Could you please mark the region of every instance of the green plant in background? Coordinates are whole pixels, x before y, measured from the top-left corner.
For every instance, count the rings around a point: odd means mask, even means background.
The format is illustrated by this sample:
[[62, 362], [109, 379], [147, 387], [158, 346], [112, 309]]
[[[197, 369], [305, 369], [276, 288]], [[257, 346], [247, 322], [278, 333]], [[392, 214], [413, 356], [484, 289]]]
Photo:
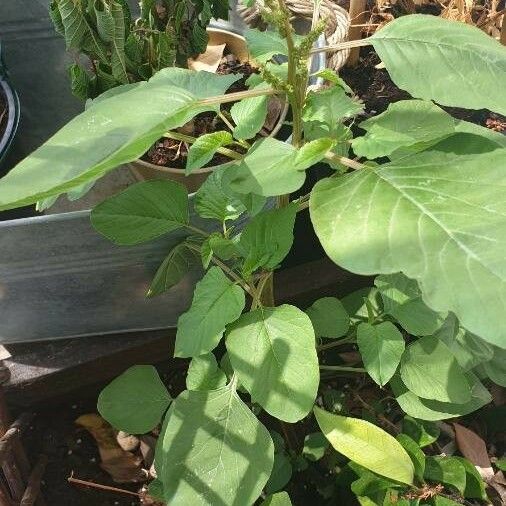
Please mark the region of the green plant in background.
[[194, 2], [183, 0], [141, 0], [140, 5], [140, 16], [134, 22], [127, 0], [52, 0], [49, 12], [56, 30], [65, 38], [67, 49], [85, 56], [85, 61], [78, 61], [69, 67], [73, 93], [83, 100], [93, 98], [110, 89], [120, 85], [146, 80], [159, 70], [176, 65], [186, 67], [188, 58], [199, 54], [205, 51], [208, 39], [206, 29], [212, 17], [228, 19], [228, 3], [221, 0], [198, 0]]
[[[360, 124], [366, 134], [354, 138], [346, 123], [363, 109], [345, 82], [328, 69], [317, 74], [328, 82], [324, 88], [308, 90], [308, 62], [321, 26], [302, 38], [294, 35], [283, 0], [266, 15], [276, 31], [263, 34], [252, 29], [246, 35], [252, 56], [261, 64], [261, 74], [249, 77], [247, 92], [224, 93], [239, 76], [222, 76], [174, 68], [158, 71], [148, 82], [123, 86], [118, 93], [104, 95], [0, 181], [0, 210], [25, 205], [88, 186], [115, 167], [141, 156], [156, 139], [177, 129], [203, 111], [216, 111], [220, 104], [233, 102], [231, 129], [191, 139], [187, 173], [205, 165], [224, 146], [235, 163], [216, 168], [191, 200], [184, 186], [168, 180], [139, 183], [100, 204], [90, 215], [94, 228], [118, 245], [140, 244], [177, 229], [186, 229], [188, 235], [167, 254], [147, 294], [154, 296], [176, 285], [197, 262], [206, 271], [196, 287], [190, 308], [179, 319], [174, 356], [190, 359], [185, 390], [173, 400], [152, 366], [134, 366], [116, 379], [99, 396], [98, 411], [118, 429], [141, 434], [162, 423], [155, 461], [157, 479], [151, 484], [150, 493], [172, 504], [252, 505], [262, 495], [265, 505], [291, 504], [284, 488], [294, 472], [306, 471], [323, 498], [331, 498], [340, 485], [348, 486], [363, 504], [452, 505], [464, 498], [484, 499], [484, 485], [471, 464], [463, 458], [428, 455], [422, 450], [438, 438], [435, 421], [466, 415], [490, 402], [489, 382], [504, 384], [506, 285], [506, 203], [506, 138], [485, 128], [454, 119], [436, 104], [506, 112], [506, 95], [497, 93], [497, 84], [506, 80], [506, 49], [474, 27], [424, 15], [405, 16], [392, 22], [368, 39], [343, 43], [334, 50], [372, 44], [395, 82], [415, 98], [391, 105], [387, 111]], [[272, 274], [292, 248], [295, 215], [308, 208], [317, 235], [331, 260], [354, 273], [376, 276], [375, 285], [340, 299], [325, 297], [304, 310], [288, 304], [275, 305]], [[389, 391], [374, 408], [358, 396], [364, 407], [362, 419], [350, 415], [341, 394], [328, 386], [337, 375], [370, 376], [369, 386]], [[274, 94], [288, 97], [293, 115], [291, 145], [272, 138], [255, 139], [265, 119], [267, 98]], [[326, 163], [333, 172], [298, 199], [289, 196], [304, 185], [307, 170], [317, 163]], [[344, 365], [335, 352], [354, 342], [364, 366]], [[387, 417], [407, 414], [396, 438], [376, 425], [385, 422], [394, 433], [398, 428]], [[216, 222], [216, 231], [210, 234], [196, 227], [193, 215]], [[321, 432], [307, 431], [308, 424], [296, 424], [314, 413]], [[267, 429], [257, 416], [262, 411], [262, 419], [281, 426], [285, 437]], [[288, 62], [277, 66], [270, 59], [283, 54]], [[233, 148], [248, 146], [245, 155]], [[249, 218], [242, 229], [237, 219]], [[358, 158], [349, 158], [350, 145]]]

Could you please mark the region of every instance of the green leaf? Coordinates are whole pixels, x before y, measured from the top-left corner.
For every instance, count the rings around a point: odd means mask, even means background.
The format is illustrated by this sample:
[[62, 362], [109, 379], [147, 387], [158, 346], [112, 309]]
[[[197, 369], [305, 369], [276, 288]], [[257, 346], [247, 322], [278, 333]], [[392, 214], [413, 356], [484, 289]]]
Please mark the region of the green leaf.
[[405, 348], [405, 344], [403, 336], [394, 324], [390, 322], [383, 322], [376, 325], [372, 325], [368, 323], [360, 323], [357, 329], [357, 342], [366, 370], [371, 377], [378, 385], [383, 386], [389, 381], [397, 369]]
[[402, 432], [407, 435], [421, 447], [426, 447], [439, 439], [440, 431], [439, 426], [434, 423], [422, 420], [418, 420], [408, 415], [403, 418], [402, 427]]
[[466, 484], [466, 470], [460, 461], [454, 457], [428, 456], [426, 459], [426, 463], [424, 476], [426, 480], [437, 483], [441, 483], [455, 488], [462, 494], [464, 493]]
[[271, 59], [273, 56], [280, 55], [288, 55], [288, 48], [286, 40], [280, 36], [277, 32], [270, 30], [264, 31], [262, 32], [256, 29], [247, 29], [244, 34], [244, 36], [247, 42], [248, 49], [252, 57], [260, 63], [264, 63]]
[[490, 379], [496, 384], [506, 388], [506, 350], [494, 346], [494, 354], [493, 358], [489, 361], [484, 363], [483, 365], [485, 372]]
[[244, 276], [248, 276], [256, 270], [260, 268], [271, 270], [278, 266], [290, 250], [293, 242], [293, 230], [297, 209], [297, 204], [291, 204], [282, 208], [266, 211], [254, 217], [246, 226], [241, 234], [238, 245], [238, 250], [245, 258], [243, 269]]
[[415, 441], [405, 434], [400, 433], [402, 434], [398, 434], [396, 439], [399, 441], [410, 457], [414, 466], [415, 475], [419, 480], [423, 480], [425, 468], [425, 455], [418, 445]]
[[430, 421], [443, 420], [465, 415], [477, 410], [492, 401], [492, 399], [488, 391], [474, 375], [468, 374], [467, 378], [471, 386], [471, 393], [472, 397], [470, 401], [464, 404], [448, 403], [426, 399], [422, 399], [409, 390], [402, 382], [399, 376], [396, 375], [391, 379], [390, 384], [397, 401], [404, 412], [412, 417]]
[[304, 444], [302, 452], [302, 455], [311, 461], [315, 462], [321, 459], [324, 455], [329, 445], [328, 439], [320, 432], [314, 432], [306, 435], [304, 439]]
[[246, 208], [237, 195], [230, 188], [228, 182], [228, 176], [226, 171], [222, 169], [216, 169], [210, 174], [196, 193], [194, 206], [196, 211], [202, 218], [215, 219], [221, 222], [238, 218], [241, 214], [245, 212]]
[[294, 192], [302, 186], [305, 180], [305, 173], [294, 165], [297, 151], [291, 144], [268, 137], [256, 141], [242, 160], [229, 169], [232, 176], [230, 185], [233, 190], [242, 193], [253, 193], [265, 196], [274, 196]]
[[240, 77], [236, 75], [220, 76], [204, 72], [193, 72], [185, 69], [169, 68], [159, 72], [147, 82], [136, 83], [105, 99], [96, 101], [81, 114], [77, 116], [0, 180], [0, 211], [36, 202], [50, 196], [59, 194], [98, 178], [122, 164], [139, 158], [168, 130], [182, 126], [198, 113], [215, 110], [216, 105], [200, 105], [200, 99], [221, 94]]
[[[370, 40], [395, 84], [417, 98], [433, 100], [442, 105], [462, 107], [472, 109], [488, 109], [506, 115], [506, 96], [497, 93], [497, 83], [506, 81], [506, 48], [483, 31], [473, 26], [429, 15], [411, 15], [400, 17], [376, 32]], [[475, 84], [480, 83], [479, 90]]]
[[459, 326], [459, 322], [453, 314], [449, 314], [443, 325], [434, 335], [446, 344], [460, 365], [465, 371], [469, 371], [478, 365], [491, 359], [493, 355], [493, 346], [476, 336], [468, 332]]
[[471, 389], [464, 372], [447, 346], [435, 336], [427, 336], [419, 339], [407, 347], [402, 357], [400, 369], [400, 374], [403, 382], [407, 388], [418, 396], [427, 399], [432, 399], [437, 401], [461, 404], [471, 401]]
[[470, 461], [465, 458], [461, 457], [453, 457], [461, 463], [465, 470], [466, 474], [466, 483], [464, 492], [463, 496], [467, 498], [474, 498], [478, 499], [487, 500], [487, 494], [485, 490], [486, 486], [477, 469]]
[[349, 94], [353, 94], [353, 91], [346, 83], [337, 73], [337, 72], [329, 68], [325, 68], [311, 75], [325, 80], [333, 84], [339, 85], [343, 90]]
[[114, 243], [124, 245], [130, 245], [148, 241], [169, 232], [185, 226], [189, 222], [188, 207], [188, 196], [186, 188], [182, 185], [176, 182], [168, 180], [153, 180], [135, 184], [118, 194], [109, 198], [94, 208], [91, 214], [91, 223], [95, 229]]
[[319, 371], [314, 332], [310, 321], [306, 314], [294, 306], [283, 305], [275, 308], [260, 308], [243, 315], [230, 327], [226, 337], [226, 345], [231, 363], [241, 382], [251, 395], [253, 401], [259, 403], [270, 415], [287, 422], [295, 422], [305, 417], [310, 411], [316, 397], [319, 381]]
[[457, 502], [455, 501], [446, 497], [438, 495], [439, 496], [435, 496], [432, 500], [432, 504], [435, 506], [459, 506], [463, 503]]
[[153, 498], [162, 502], [164, 498], [163, 485], [161, 481], [157, 479], [155, 479], [149, 483], [148, 488], [148, 494]]
[[283, 452], [279, 452], [274, 454], [274, 462], [272, 471], [268, 481], [265, 487], [265, 491], [268, 495], [279, 491], [285, 487], [292, 477], [292, 467], [289, 457]]
[[110, 3], [110, 13], [113, 20], [113, 28], [114, 26], [113, 36], [111, 42], [111, 64], [112, 74], [119, 83], [129, 83], [129, 77], [127, 71], [125, 53], [125, 44], [127, 27], [125, 25], [125, 19], [123, 9], [120, 3], [114, 1]]
[[101, 40], [108, 43], [112, 42], [115, 34], [115, 20], [111, 12], [112, 7], [111, 3], [107, 3], [102, 0], [92, 0], [93, 9], [95, 14], [97, 30]]
[[173, 403], [156, 449], [155, 466], [158, 478], [163, 484], [165, 501], [172, 505], [194, 505], [219, 504], [225, 506], [253, 504], [260, 494], [271, 473], [274, 457], [273, 442], [268, 432], [238, 396], [232, 384], [218, 390], [208, 391], [183, 391]]
[[195, 142], [189, 147], [186, 168], [186, 175], [189, 175], [193, 171], [201, 168], [211, 161], [219, 148], [230, 144], [233, 140], [232, 136], [229, 132], [223, 131], [216, 131], [216, 132], [205, 134], [197, 138]]
[[408, 278], [401, 273], [378, 276], [375, 280], [375, 284], [379, 289], [383, 302], [384, 312], [394, 317], [403, 328], [412, 335], [419, 336], [432, 335], [443, 323], [447, 315], [446, 313], [438, 313], [432, 310], [423, 302], [420, 290], [416, 281]]
[[238, 256], [237, 246], [235, 240], [228, 239], [217, 233], [213, 233], [202, 243], [201, 250], [202, 265], [207, 269], [212, 259], [213, 255], [223, 260], [228, 260], [234, 257]]
[[386, 490], [401, 486], [398, 482], [390, 480], [378, 475], [359, 465], [351, 461], [348, 465], [357, 475], [360, 478], [351, 484], [351, 491], [358, 496], [372, 496]]
[[245, 306], [245, 297], [243, 289], [230, 281], [219, 267], [211, 267], [195, 288], [193, 299], [190, 309], [179, 317], [174, 354], [178, 357], [195, 357], [209, 352], [217, 346], [225, 330], [225, 326], [238, 318]]
[[340, 300], [334, 297], [324, 297], [316, 301], [305, 311], [311, 320], [315, 333], [316, 337], [339, 338], [345, 336], [349, 330], [350, 322], [350, 318], [343, 305]]
[[232, 107], [230, 111], [232, 118], [236, 125], [233, 130], [233, 134], [236, 139], [250, 139], [255, 137], [257, 133], [261, 130], [265, 122], [268, 110], [268, 96], [260, 96], [244, 99], [235, 103]]
[[[74, 0], [58, 0], [56, 4], [57, 4], [60, 15], [57, 17], [62, 20], [62, 23], [64, 28], [65, 40], [67, 48], [80, 49], [80, 46], [87, 32], [87, 25], [82, 7], [82, 3]], [[56, 15], [53, 11], [53, 17]], [[58, 26], [61, 27], [61, 26], [58, 22]]]
[[332, 260], [342, 267], [355, 273], [366, 274], [403, 272], [407, 276], [418, 281], [425, 303], [435, 311], [453, 311], [465, 328], [493, 344], [506, 346], [506, 330], [502, 322], [506, 307], [506, 265], [503, 261], [506, 244], [506, 205], [503, 188], [506, 183], [506, 149], [498, 149], [488, 153], [458, 157], [438, 152], [423, 152], [379, 167], [356, 171], [338, 178], [325, 179], [317, 183], [311, 194], [310, 209], [314, 228], [326, 252]]
[[282, 491], [284, 492], [279, 492], [275, 494], [267, 496], [260, 506], [292, 506], [292, 503], [288, 494], [289, 493]]
[[184, 241], [174, 247], [169, 253], [158, 269], [148, 290], [146, 296], [151, 297], [158, 295], [168, 290], [179, 283], [195, 264], [195, 255], [193, 251], [188, 248]]
[[498, 459], [495, 463], [495, 465], [499, 470], [506, 471], [506, 457], [505, 457]]
[[210, 353], [195, 357], [190, 362], [186, 380], [186, 386], [188, 390], [214, 390], [225, 386], [227, 378], [224, 372], [219, 368], [214, 354]]
[[380, 475], [404, 483], [413, 484], [414, 468], [409, 456], [400, 444], [395, 438], [373, 424], [363, 420], [331, 414], [315, 406], [314, 410], [317, 421], [322, 431], [336, 450], [360, 465]]
[[129, 368], [103, 389], [99, 396], [97, 407], [100, 415], [118, 430], [122, 430], [130, 434], [144, 434], [155, 428], [160, 422], [164, 413], [172, 400], [154, 367], [150, 365], [137, 365]]
[[368, 314], [367, 305], [373, 308], [377, 316], [383, 312], [381, 298], [378, 290], [374, 287], [366, 287], [355, 291], [347, 295], [341, 299], [342, 304], [350, 316], [351, 322], [353, 323], [364, 322], [368, 322]]
[[87, 100], [92, 93], [93, 85], [88, 73], [77, 64], [72, 64], [69, 68], [69, 73], [71, 81], [71, 90], [73, 95], [82, 100]]
[[355, 98], [350, 98], [342, 87], [336, 85], [321, 91], [309, 91], [303, 111], [303, 119], [304, 123], [311, 124], [315, 123], [321, 126], [326, 131], [326, 135], [332, 137], [339, 128], [343, 119], [358, 115], [363, 109], [363, 104]]
[[390, 155], [400, 148], [412, 148], [416, 146], [429, 146], [437, 141], [454, 133], [455, 129], [455, 121], [449, 114], [431, 102], [419, 100], [403, 100], [389, 105], [386, 111], [359, 124], [359, 127], [367, 131], [364, 136], [355, 138], [351, 144], [356, 155], [372, 159]]

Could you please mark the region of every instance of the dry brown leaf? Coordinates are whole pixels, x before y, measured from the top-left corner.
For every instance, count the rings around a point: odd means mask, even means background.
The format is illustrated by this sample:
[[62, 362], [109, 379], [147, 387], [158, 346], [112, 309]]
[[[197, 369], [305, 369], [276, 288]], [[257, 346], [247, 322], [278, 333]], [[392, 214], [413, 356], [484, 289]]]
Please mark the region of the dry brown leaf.
[[93, 437], [97, 444], [101, 461], [101, 467], [112, 477], [114, 481], [120, 483], [145, 481], [147, 477], [147, 472], [141, 468], [142, 458], [122, 449], [117, 442], [114, 430], [103, 418], [96, 414], [88, 414], [80, 416], [75, 423], [88, 431]]
[[157, 439], [155, 437], [148, 435], [142, 435], [140, 442], [140, 451], [144, 460], [145, 467], [150, 468], [153, 463], [154, 459], [155, 449], [157, 443]]
[[216, 73], [218, 67], [223, 57], [223, 55], [226, 44], [222, 44], [218, 45], [208, 45], [206, 51], [198, 56], [194, 59], [188, 59], [188, 67], [190, 70], [201, 71], [205, 71], [213, 73]]
[[463, 456], [467, 458], [477, 469], [482, 477], [486, 482], [490, 481], [494, 475], [491, 462], [488, 453], [485, 441], [473, 431], [457, 423], [452, 423], [455, 430], [456, 443]]
[[140, 442], [139, 438], [133, 435], [127, 433], [123, 431], [119, 431], [116, 437], [117, 442], [122, 449], [126, 451], [132, 451], [136, 450], [139, 446]]

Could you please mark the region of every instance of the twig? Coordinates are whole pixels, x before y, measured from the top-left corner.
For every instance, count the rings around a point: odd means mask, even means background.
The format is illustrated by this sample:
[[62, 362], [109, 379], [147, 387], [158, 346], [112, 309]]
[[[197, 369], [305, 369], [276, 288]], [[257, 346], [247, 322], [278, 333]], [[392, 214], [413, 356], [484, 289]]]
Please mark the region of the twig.
[[[163, 137], [169, 138], [175, 140], [193, 144], [198, 140], [194, 137], [183, 134], [176, 132], [169, 131], [163, 134]], [[236, 152], [227, 148], [221, 147], [217, 149], [217, 152], [234, 159], [238, 160], [243, 158], [243, 156]]]
[[399, 433], [399, 430], [395, 424], [394, 424], [383, 415], [381, 414], [377, 414], [375, 410], [369, 404], [364, 401], [358, 393], [354, 392], [353, 391], [353, 395], [363, 406], [365, 408], [372, 413], [378, 416], [378, 417], [381, 421], [387, 425], [397, 434]]
[[73, 477], [73, 472], [72, 475], [66, 480], [70, 483], [77, 484], [94, 488], [102, 490], [134, 496], [141, 498], [142, 494], [123, 489], [118, 488], [110, 486], [99, 484], [79, 479]]
[[47, 456], [41, 455], [28, 480], [27, 487], [20, 502], [20, 506], [33, 506], [39, 495], [40, 491], [41, 480], [45, 470], [48, 460]]
[[324, 46], [317, 48], [313, 48], [310, 53], [328, 52], [332, 52], [359, 47], [367, 46], [372, 44], [368, 37], [364, 39], [344, 42], [335, 45], [329, 46]]

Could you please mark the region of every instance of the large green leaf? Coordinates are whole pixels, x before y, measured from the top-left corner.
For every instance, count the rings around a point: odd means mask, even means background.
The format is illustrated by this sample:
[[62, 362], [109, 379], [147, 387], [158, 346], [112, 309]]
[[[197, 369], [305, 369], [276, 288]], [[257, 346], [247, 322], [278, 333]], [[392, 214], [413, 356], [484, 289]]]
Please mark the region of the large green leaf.
[[279, 492], [275, 494], [267, 496], [260, 506], [292, 506], [292, 503], [288, 494], [289, 493], [282, 491], [284, 492]]
[[398, 375], [396, 375], [391, 379], [390, 384], [397, 401], [405, 413], [415, 418], [428, 421], [432, 421], [443, 420], [465, 415], [477, 410], [487, 404], [492, 400], [491, 396], [488, 391], [478, 379], [473, 374], [468, 374], [468, 380], [471, 385], [472, 399], [468, 402], [463, 404], [449, 403], [426, 399], [421, 398], [407, 389]]
[[466, 474], [466, 481], [465, 488], [463, 496], [467, 498], [475, 498], [487, 501], [486, 485], [484, 481], [480, 475], [477, 468], [471, 462], [465, 458], [461, 457], [453, 457], [461, 463], [465, 470]]
[[359, 124], [360, 128], [366, 130], [366, 134], [353, 140], [352, 144], [354, 152], [358, 155], [372, 159], [383, 156], [388, 156], [400, 148], [407, 148], [417, 145], [427, 146], [455, 132], [455, 122], [450, 115], [431, 102], [418, 100], [407, 100], [390, 104], [387, 110], [380, 115], [370, 118]]
[[401, 434], [403, 433], [397, 435], [396, 439], [399, 441], [410, 457], [413, 463], [415, 471], [415, 475], [419, 480], [423, 480], [425, 468], [425, 455], [419, 446], [415, 441], [405, 434]]
[[295, 306], [283, 305], [275, 308], [261, 308], [245, 314], [229, 328], [226, 338], [226, 344], [231, 363], [242, 384], [250, 393], [253, 400], [258, 403], [269, 413], [279, 419], [289, 422], [295, 422], [306, 416], [310, 411], [315, 400], [319, 383], [319, 371], [314, 332], [309, 317]]
[[464, 372], [447, 346], [435, 336], [426, 336], [409, 345], [402, 357], [400, 370], [400, 374], [403, 382], [417, 396], [438, 401], [462, 404], [471, 401], [471, 389]]
[[245, 297], [243, 289], [230, 281], [219, 267], [211, 267], [201, 281], [197, 284], [190, 309], [179, 317], [176, 336], [175, 351], [175, 357], [195, 357], [211, 351], [217, 346], [225, 330], [225, 326], [238, 318], [245, 306]]
[[240, 237], [238, 249], [245, 258], [243, 269], [244, 274], [248, 276], [257, 269], [261, 267], [272, 270], [283, 260], [290, 250], [293, 242], [293, 230], [297, 209], [297, 204], [291, 204], [282, 208], [266, 211], [256, 216], [247, 224]]
[[320, 241], [330, 258], [345, 269], [362, 274], [402, 272], [419, 283], [425, 303], [435, 311], [454, 311], [464, 327], [488, 341], [506, 348], [506, 328], [502, 324], [506, 306], [506, 262], [503, 257], [506, 246], [506, 201], [503, 196], [506, 183], [506, 149], [498, 149], [488, 153], [458, 157], [438, 152], [421, 153], [375, 168], [366, 168], [341, 177], [322, 180], [313, 189], [310, 202], [311, 218]]
[[357, 329], [357, 343], [366, 369], [370, 376], [378, 385], [383, 386], [389, 381], [395, 372], [398, 366], [405, 348], [405, 344], [403, 336], [394, 324], [390, 322], [383, 322], [377, 325], [372, 325], [368, 323], [360, 323]]
[[315, 333], [317, 337], [336, 338], [342, 337], [347, 334], [350, 324], [350, 318], [346, 310], [340, 300], [334, 297], [324, 297], [316, 301], [305, 311], [311, 320]]
[[417, 282], [408, 278], [401, 273], [391, 275], [384, 275], [376, 277], [375, 284], [379, 289], [383, 302], [384, 311], [395, 318], [404, 329], [412, 335], [421, 336], [433, 334], [443, 323], [447, 313], [440, 314], [430, 309], [423, 301]]
[[31, 204], [50, 196], [60, 194], [101, 176], [122, 164], [139, 158], [166, 131], [183, 125], [199, 112], [214, 110], [216, 106], [200, 105], [199, 99], [222, 94], [239, 76], [235, 75], [221, 76], [204, 72], [194, 72], [182, 69], [168, 68], [159, 72], [148, 81], [125, 87], [122, 93], [113, 94], [106, 99], [96, 101], [7, 174], [0, 182], [0, 210]]
[[506, 48], [483, 31], [468, 24], [451, 21], [431, 15], [411, 15], [398, 18], [376, 32], [370, 40], [387, 69], [395, 84], [417, 98], [433, 100], [442, 105], [479, 109], [485, 108], [506, 115], [506, 94], [497, 92], [497, 83], [506, 82]]
[[155, 466], [158, 479], [162, 481], [165, 501], [172, 506], [202, 506], [212, 504], [227, 506], [253, 504], [270, 476], [274, 458], [273, 442], [268, 432], [238, 396], [232, 384], [221, 389], [210, 391], [185, 391], [173, 402], [156, 448]]
[[97, 407], [100, 414], [105, 419], [115, 428], [133, 434], [142, 434], [148, 432], [160, 423], [163, 415], [171, 401], [171, 397], [162, 382], [155, 368], [149, 365], [132, 366], [105, 387], [99, 395]]
[[455, 488], [462, 494], [464, 494], [466, 482], [466, 471], [462, 463], [456, 457], [436, 456], [430, 456], [426, 458], [426, 463], [424, 477], [428, 480], [433, 482], [445, 484]]
[[280, 491], [285, 487], [292, 477], [292, 473], [293, 471], [290, 459], [284, 451], [279, 452], [275, 452], [273, 468], [269, 479], [265, 487], [265, 492], [269, 494]]
[[314, 410], [317, 421], [322, 431], [336, 450], [360, 465], [380, 475], [403, 483], [412, 484], [414, 475], [414, 467], [409, 456], [399, 442], [389, 434], [378, 427], [364, 420], [331, 414], [315, 406]]
[[195, 264], [196, 256], [192, 250], [188, 248], [186, 243], [182, 242], [174, 247], [169, 253], [158, 269], [148, 290], [146, 296], [150, 297], [158, 295], [166, 291], [180, 282], [186, 274], [190, 271], [191, 267]]
[[168, 180], [153, 180], [135, 184], [118, 194], [109, 198], [94, 208], [91, 214], [91, 223], [96, 230], [117, 244], [130, 245], [148, 241], [161, 235], [185, 226], [189, 222], [188, 203], [188, 196], [186, 188], [179, 183]]

